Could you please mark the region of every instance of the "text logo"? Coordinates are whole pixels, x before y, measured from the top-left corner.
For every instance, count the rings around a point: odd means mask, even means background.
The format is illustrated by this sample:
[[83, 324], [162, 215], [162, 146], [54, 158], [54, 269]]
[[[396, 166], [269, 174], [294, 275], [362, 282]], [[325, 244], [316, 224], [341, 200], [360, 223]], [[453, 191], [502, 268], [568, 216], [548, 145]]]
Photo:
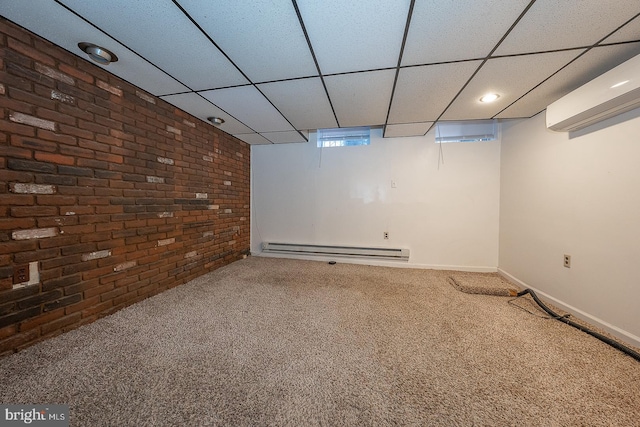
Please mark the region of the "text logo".
[[69, 427], [69, 405], [35, 405], [29, 404], [27, 405], [0, 405], [0, 427], [32, 426], [43, 427]]

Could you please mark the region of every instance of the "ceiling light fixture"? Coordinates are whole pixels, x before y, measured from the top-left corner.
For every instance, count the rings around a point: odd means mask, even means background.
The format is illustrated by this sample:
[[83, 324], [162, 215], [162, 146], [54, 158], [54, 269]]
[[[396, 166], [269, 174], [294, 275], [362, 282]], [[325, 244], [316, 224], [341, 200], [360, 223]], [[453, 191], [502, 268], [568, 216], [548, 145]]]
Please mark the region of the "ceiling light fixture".
[[225, 121], [224, 119], [217, 117], [208, 117], [207, 120], [211, 122], [213, 124], [217, 126], [222, 125]]
[[619, 87], [629, 82], [629, 80], [625, 80], [615, 84], [610, 87], [612, 89]]
[[90, 43], [82, 42], [78, 43], [78, 47], [90, 57], [94, 61], [102, 65], [107, 65], [113, 62], [119, 61], [116, 55], [110, 51], [104, 48]]
[[493, 93], [489, 93], [484, 95], [480, 98], [480, 102], [485, 103], [489, 103], [493, 102], [499, 98], [501, 96], [500, 95]]

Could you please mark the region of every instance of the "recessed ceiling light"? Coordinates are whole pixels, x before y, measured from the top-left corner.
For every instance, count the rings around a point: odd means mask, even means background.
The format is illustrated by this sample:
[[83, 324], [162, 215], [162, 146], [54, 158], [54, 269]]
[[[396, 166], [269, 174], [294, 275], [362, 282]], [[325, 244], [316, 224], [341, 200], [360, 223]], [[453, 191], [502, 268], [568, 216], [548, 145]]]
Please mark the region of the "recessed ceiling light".
[[625, 80], [615, 84], [610, 87], [611, 89], [619, 87], [629, 82], [629, 80]]
[[220, 125], [224, 123], [225, 121], [224, 119], [217, 117], [209, 117], [206, 119], [212, 123], [212, 124], [216, 125]]
[[100, 64], [105, 65], [118, 61], [117, 55], [104, 48], [90, 43], [82, 42], [78, 43], [78, 47], [83, 51], [94, 61]]
[[499, 98], [501, 96], [500, 95], [493, 93], [489, 93], [484, 95], [480, 98], [480, 102], [487, 103], [493, 102]]

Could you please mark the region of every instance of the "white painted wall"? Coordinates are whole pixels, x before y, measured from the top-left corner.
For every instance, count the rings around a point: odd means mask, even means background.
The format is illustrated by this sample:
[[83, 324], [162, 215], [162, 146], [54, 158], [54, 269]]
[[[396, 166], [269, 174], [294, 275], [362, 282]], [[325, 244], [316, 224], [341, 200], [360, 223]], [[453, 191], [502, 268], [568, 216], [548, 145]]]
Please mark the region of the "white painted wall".
[[[259, 254], [261, 241], [295, 243], [410, 248], [410, 267], [455, 268], [483, 271], [496, 271], [498, 257], [500, 142], [443, 144], [444, 163], [438, 167], [439, 145], [434, 142], [434, 136], [382, 139], [380, 130], [372, 130], [371, 146], [318, 149], [315, 145], [315, 135], [306, 143], [271, 146], [252, 145], [252, 253]], [[390, 232], [390, 240], [383, 240], [383, 231]]]
[[[632, 344], [640, 345], [640, 191], [640, 109], [572, 134], [551, 132], [546, 129], [544, 112], [529, 120], [503, 124], [501, 168], [500, 239], [499, 269], [527, 286], [540, 291], [552, 301], [608, 329]], [[563, 254], [572, 255], [571, 269], [563, 267]]]

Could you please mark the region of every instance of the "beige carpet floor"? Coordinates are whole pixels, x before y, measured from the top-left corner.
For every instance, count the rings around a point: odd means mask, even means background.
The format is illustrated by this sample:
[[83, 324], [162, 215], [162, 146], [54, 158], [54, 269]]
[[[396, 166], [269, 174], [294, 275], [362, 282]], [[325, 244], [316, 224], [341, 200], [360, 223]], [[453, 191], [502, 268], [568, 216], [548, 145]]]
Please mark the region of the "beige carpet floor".
[[496, 273], [487, 273], [481, 274], [477, 273], [455, 272], [448, 277], [448, 282], [457, 289], [462, 292], [473, 294], [479, 294], [499, 296], [516, 296], [519, 290], [518, 287], [510, 283]]
[[462, 293], [446, 282], [451, 272], [388, 268], [307, 261], [250, 257], [90, 324], [0, 360], [0, 403], [69, 403], [72, 426], [203, 426], [207, 425], [262, 426], [348, 425], [353, 426], [413, 425], [418, 426], [640, 426], [640, 362], [561, 322], [537, 317], [508, 303], [510, 298]]

